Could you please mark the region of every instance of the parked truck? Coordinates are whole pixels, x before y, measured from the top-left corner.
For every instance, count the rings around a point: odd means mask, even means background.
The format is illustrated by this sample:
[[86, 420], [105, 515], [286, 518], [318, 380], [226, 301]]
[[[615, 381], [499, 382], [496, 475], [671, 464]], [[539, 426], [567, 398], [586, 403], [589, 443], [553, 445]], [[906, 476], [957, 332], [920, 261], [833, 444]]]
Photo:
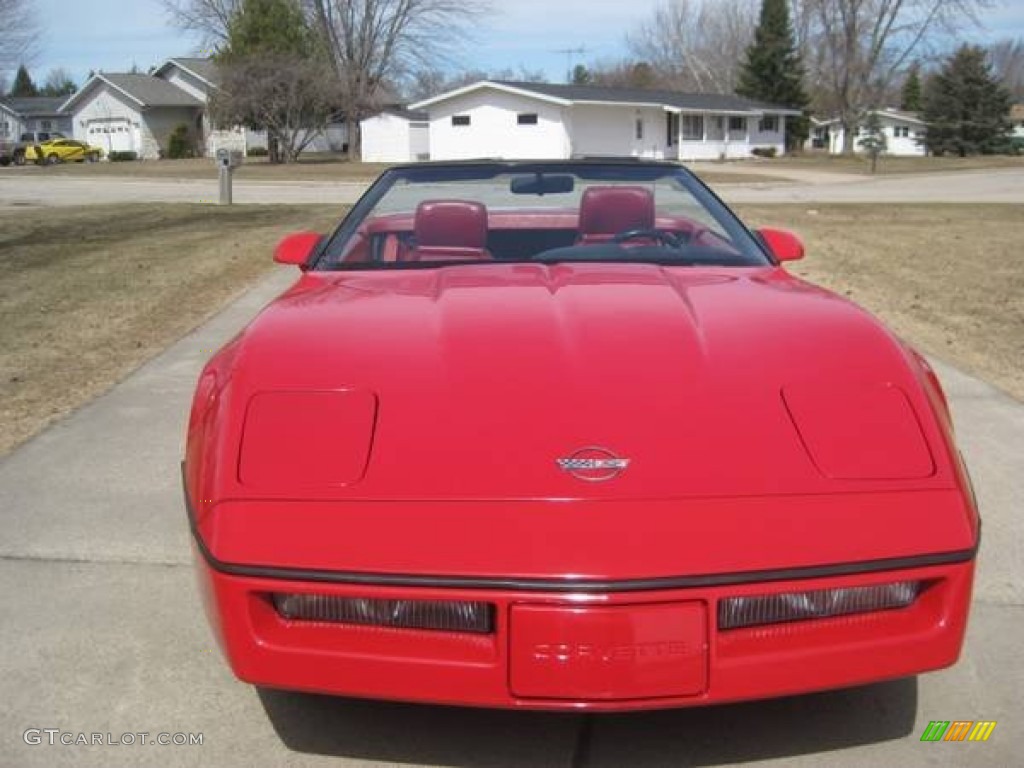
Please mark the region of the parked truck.
[[[8, 140], [0, 139], [0, 166], [6, 166], [12, 163], [16, 165], [24, 165], [26, 161], [25, 156], [25, 150], [30, 146], [35, 146], [52, 139], [66, 138], [63, 133], [51, 131], [35, 131], [22, 133], [16, 142]], [[36, 156], [41, 157], [42, 153], [37, 151]]]

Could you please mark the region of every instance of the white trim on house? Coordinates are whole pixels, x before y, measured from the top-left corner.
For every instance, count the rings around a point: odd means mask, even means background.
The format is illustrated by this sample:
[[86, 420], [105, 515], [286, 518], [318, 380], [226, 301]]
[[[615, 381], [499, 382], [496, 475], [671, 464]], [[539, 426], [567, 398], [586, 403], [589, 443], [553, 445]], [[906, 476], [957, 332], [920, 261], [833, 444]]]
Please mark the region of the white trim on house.
[[437, 103], [453, 98], [457, 98], [481, 89], [488, 88], [564, 106], [571, 105], [572, 101], [508, 85], [503, 83], [486, 80], [467, 85], [409, 105], [408, 110], [413, 111], [421, 111]]
[[61, 106], [61, 111], [66, 112], [73, 112], [73, 105], [80, 101], [84, 96], [86, 92], [94, 83], [101, 82], [107, 86], [117, 91], [123, 96], [129, 99], [135, 103], [140, 107], [146, 107], [146, 104], [122, 88], [118, 86], [105, 77], [101, 72], [93, 75], [80, 89], [70, 96]]
[[220, 88], [217, 84], [182, 63], [182, 59], [170, 58], [152, 72], [153, 76], [162, 77], [166, 70], [172, 67], [176, 67], [187, 73], [191, 76], [201, 81], [210, 88], [215, 89]]

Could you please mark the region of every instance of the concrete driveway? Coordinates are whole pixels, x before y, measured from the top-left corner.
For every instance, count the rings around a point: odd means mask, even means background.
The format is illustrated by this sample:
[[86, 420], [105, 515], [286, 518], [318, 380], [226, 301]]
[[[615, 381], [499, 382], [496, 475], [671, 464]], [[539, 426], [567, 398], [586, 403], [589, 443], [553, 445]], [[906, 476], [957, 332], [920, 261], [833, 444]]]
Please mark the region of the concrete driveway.
[[[791, 179], [785, 182], [770, 181], [714, 184], [716, 190], [729, 203], [888, 203], [929, 202], [1024, 203], [1024, 173], [1019, 168], [988, 171], [963, 171], [952, 173], [923, 173], [881, 177], [786, 170]], [[70, 178], [66, 176], [47, 175], [44, 168], [38, 173], [0, 173], [0, 208], [78, 205], [88, 204], [107, 205], [128, 202], [171, 202], [214, 203], [218, 200], [217, 179], [211, 172], [210, 180], [154, 179], [119, 177]], [[364, 182], [284, 181], [235, 181], [234, 200], [238, 203], [277, 203], [286, 204], [325, 203], [349, 204], [355, 202], [368, 185]], [[705, 164], [705, 168], [719, 175], [734, 172], [749, 174], [758, 172], [757, 167]], [[769, 167], [761, 169], [765, 174], [778, 174]]]
[[[281, 270], [196, 332], [178, 342], [119, 385], [0, 461], [0, 766], [238, 766], [373, 765], [639, 767], [739, 764], [857, 766], [1014, 765], [1024, 746], [1019, 643], [1024, 634], [1024, 405], [945, 365], [937, 366], [952, 398], [961, 443], [973, 472], [986, 521], [980, 567], [965, 656], [953, 669], [925, 676], [840, 692], [714, 708], [594, 717], [401, 705], [257, 691], [234, 680], [219, 657], [199, 604], [190, 565], [189, 536], [181, 503], [178, 468], [184, 424], [193, 383], [203, 360], [295, 275]], [[26, 729], [52, 729], [77, 734], [202, 733], [203, 745], [72, 745], [26, 744]], [[988, 743], [921, 743], [919, 737], [928, 720], [998, 720]]]

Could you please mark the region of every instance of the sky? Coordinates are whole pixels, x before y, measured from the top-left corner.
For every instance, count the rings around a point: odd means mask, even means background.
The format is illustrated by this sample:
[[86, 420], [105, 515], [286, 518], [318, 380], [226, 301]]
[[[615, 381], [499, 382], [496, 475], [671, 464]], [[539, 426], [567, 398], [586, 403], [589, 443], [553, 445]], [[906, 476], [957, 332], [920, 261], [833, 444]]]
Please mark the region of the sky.
[[[567, 67], [567, 55], [561, 50], [585, 47], [585, 54], [568, 54], [568, 63], [588, 62], [625, 56], [624, 33], [645, 19], [662, 0], [493, 0], [494, 12], [474, 30], [474, 39], [452, 55], [455, 63], [462, 68], [495, 71], [509, 68], [543, 72], [552, 82], [564, 79]], [[144, 71], [170, 57], [198, 54], [198, 41], [170, 26], [159, 0], [89, 0], [86, 13], [68, 13], [69, 0], [27, 0], [38, 8], [43, 29], [30, 70], [35, 80], [42, 82], [50, 69], [64, 66], [81, 85], [90, 70], [125, 71], [136, 65]], [[1024, 0], [997, 0], [998, 5], [984, 14], [985, 28], [972, 36], [980, 42], [1011, 36], [1024, 36]]]

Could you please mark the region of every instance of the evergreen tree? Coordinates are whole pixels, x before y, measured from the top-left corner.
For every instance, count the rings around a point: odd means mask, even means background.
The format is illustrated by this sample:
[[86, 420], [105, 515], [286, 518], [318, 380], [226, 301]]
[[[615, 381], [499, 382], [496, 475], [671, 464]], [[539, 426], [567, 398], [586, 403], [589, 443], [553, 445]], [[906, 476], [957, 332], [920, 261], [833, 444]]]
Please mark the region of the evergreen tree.
[[937, 155], [949, 153], [964, 156], [977, 153], [990, 154], [1009, 150], [1012, 127], [1009, 119], [1010, 97], [991, 72], [984, 49], [978, 46], [964, 45], [955, 52], [938, 73], [929, 79], [925, 90], [923, 119], [927, 125], [925, 143], [929, 151]]
[[40, 91], [40, 95], [44, 96], [55, 97], [68, 96], [76, 92], [77, 87], [69, 72], [63, 68], [55, 68], [48, 74], [44, 85]]
[[[787, 0], [762, 0], [759, 24], [756, 30], [754, 42], [747, 48], [745, 60], [742, 64], [736, 89], [736, 94], [749, 98], [801, 110], [805, 109], [810, 101], [803, 87], [804, 67], [796, 47], [790, 19]], [[787, 140], [791, 146], [798, 145], [806, 138], [809, 126], [807, 118], [787, 118]]]
[[871, 172], [876, 173], [878, 156], [887, 149], [887, 139], [877, 109], [869, 112], [863, 128], [863, 135], [857, 143], [867, 151], [871, 159]]
[[915, 62], [909, 68], [901, 90], [901, 109], [911, 112], [917, 112], [921, 111], [923, 105], [922, 100], [922, 87], [920, 77], [920, 67], [919, 63]]
[[227, 44], [218, 56], [222, 60], [241, 57], [267, 55], [289, 55], [310, 56], [314, 55], [314, 37], [298, 2], [294, 0], [243, 0], [229, 22]]
[[24, 65], [20, 65], [18, 69], [9, 96], [14, 97], [32, 97], [40, 95], [38, 89], [32, 80], [28, 71]]
[[577, 64], [572, 71], [571, 83], [575, 85], [587, 85], [592, 83], [592, 76], [588, 68], [583, 64]]

